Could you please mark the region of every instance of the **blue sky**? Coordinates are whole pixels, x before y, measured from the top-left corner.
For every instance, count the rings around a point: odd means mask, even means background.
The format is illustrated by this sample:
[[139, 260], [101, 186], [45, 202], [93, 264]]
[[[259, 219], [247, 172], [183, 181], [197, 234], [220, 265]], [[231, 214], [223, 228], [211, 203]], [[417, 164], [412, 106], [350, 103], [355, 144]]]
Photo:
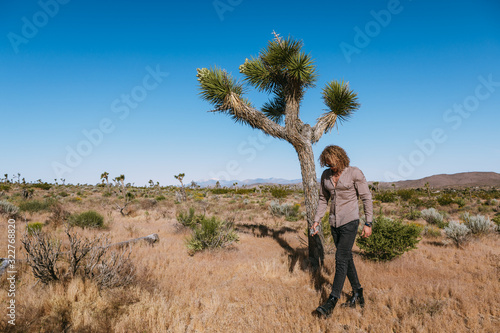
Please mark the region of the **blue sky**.
[[[175, 175], [184, 171], [186, 181], [228, 177], [239, 180], [270, 177], [300, 179], [300, 166], [295, 152], [289, 143], [260, 135], [259, 131], [234, 122], [226, 115], [207, 112], [211, 106], [199, 98], [195, 68], [221, 66], [239, 78], [238, 67], [247, 57], [256, 56], [272, 37], [272, 30], [304, 41], [304, 51], [315, 59], [319, 76], [317, 86], [308, 91], [301, 107], [301, 118], [312, 125], [325, 108], [321, 99], [321, 90], [327, 81], [345, 79], [358, 94], [361, 107], [351, 118], [314, 145], [315, 160], [326, 145], [336, 144], [346, 148], [353, 165], [360, 167], [368, 180], [388, 181], [419, 178], [435, 174], [474, 171], [500, 171], [500, 151], [498, 126], [500, 119], [500, 4], [497, 0], [459, 1], [396, 0], [388, 1], [311, 1], [305, 2], [245, 0], [196, 1], [123, 1], [111, 3], [92, 1], [43, 0], [38, 1], [3, 1], [0, 13], [0, 174], [21, 174], [27, 181], [65, 179], [67, 183], [97, 183], [102, 172], [107, 171], [112, 178], [124, 173], [127, 181], [143, 186], [151, 179], [163, 185], [176, 184]], [[249, 96], [256, 105], [261, 105], [267, 97], [250, 91]], [[317, 175], [322, 171], [317, 163]]]

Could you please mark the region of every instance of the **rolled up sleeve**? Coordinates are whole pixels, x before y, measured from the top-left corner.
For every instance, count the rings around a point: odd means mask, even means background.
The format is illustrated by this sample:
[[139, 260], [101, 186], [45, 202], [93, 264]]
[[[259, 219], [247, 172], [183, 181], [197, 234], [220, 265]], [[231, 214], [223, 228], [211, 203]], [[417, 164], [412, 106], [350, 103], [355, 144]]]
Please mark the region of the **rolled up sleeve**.
[[366, 220], [368, 222], [373, 222], [373, 207], [372, 196], [368, 185], [365, 177], [361, 170], [356, 168], [356, 169], [353, 175], [354, 184], [355, 184], [357, 192], [363, 203]]

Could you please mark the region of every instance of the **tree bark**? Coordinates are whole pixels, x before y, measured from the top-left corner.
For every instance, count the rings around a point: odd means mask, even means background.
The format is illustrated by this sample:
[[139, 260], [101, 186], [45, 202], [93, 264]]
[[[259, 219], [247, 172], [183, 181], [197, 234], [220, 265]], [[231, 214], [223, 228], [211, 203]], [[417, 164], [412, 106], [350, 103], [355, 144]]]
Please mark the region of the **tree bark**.
[[323, 233], [320, 223], [318, 235], [312, 236], [310, 235], [309, 230], [313, 225], [318, 203], [318, 187], [315, 168], [314, 157], [312, 149], [311, 137], [312, 133], [310, 126], [305, 125], [302, 134], [305, 138], [301, 145], [294, 145], [297, 152], [301, 168], [302, 181], [306, 208], [306, 213], [308, 229], [308, 243], [309, 263], [312, 269], [315, 270], [322, 266], [324, 261]]

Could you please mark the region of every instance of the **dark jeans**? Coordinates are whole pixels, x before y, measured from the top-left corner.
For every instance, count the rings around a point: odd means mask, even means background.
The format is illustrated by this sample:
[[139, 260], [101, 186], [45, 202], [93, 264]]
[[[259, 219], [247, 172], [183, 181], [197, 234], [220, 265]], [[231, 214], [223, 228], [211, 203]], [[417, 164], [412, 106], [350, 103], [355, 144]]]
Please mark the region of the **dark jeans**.
[[353, 290], [358, 290], [361, 286], [357, 274], [352, 255], [352, 249], [357, 233], [359, 224], [359, 220], [355, 220], [337, 228], [331, 226], [331, 231], [335, 246], [336, 246], [336, 253], [335, 258], [336, 262], [335, 267], [335, 273], [332, 291], [330, 295], [339, 298], [345, 281], [346, 276], [347, 276]]

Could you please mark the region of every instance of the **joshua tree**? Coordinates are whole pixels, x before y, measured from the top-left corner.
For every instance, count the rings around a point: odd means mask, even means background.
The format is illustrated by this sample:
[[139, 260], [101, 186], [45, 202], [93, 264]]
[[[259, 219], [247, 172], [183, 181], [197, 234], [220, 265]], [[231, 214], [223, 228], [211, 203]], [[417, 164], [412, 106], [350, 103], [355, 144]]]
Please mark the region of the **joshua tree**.
[[122, 190], [122, 194], [125, 198], [125, 185], [124, 181], [125, 177], [123, 174], [119, 176], [114, 178], [113, 180], [118, 184], [121, 184]]
[[181, 184], [181, 190], [182, 200], [185, 201], [187, 200], [187, 197], [184, 186], [182, 181], [185, 175], [184, 173], [180, 173], [179, 175], [174, 175], [175, 178], [178, 179]]
[[106, 181], [108, 193], [109, 191], [109, 173], [107, 172], [103, 172], [100, 177], [100, 178], [104, 184], [104, 181]]
[[[299, 116], [300, 104], [307, 89], [314, 86], [317, 78], [316, 69], [311, 57], [302, 51], [303, 42], [289, 37], [284, 39], [274, 32], [274, 37], [256, 58], [247, 59], [239, 68], [245, 82], [271, 97], [259, 111], [244, 95], [245, 90], [244, 82], [237, 81], [226, 71], [216, 67], [210, 69], [204, 68], [196, 70], [201, 92], [201, 97], [215, 106], [213, 112], [226, 113], [236, 121], [261, 130], [272, 137], [288, 141], [296, 150], [300, 164], [305, 198], [307, 222], [310, 227], [312, 225], [318, 202], [318, 189], [312, 145], [320, 139], [324, 133], [328, 133], [338, 123], [348, 119], [359, 106], [356, 93], [351, 90], [347, 82], [334, 80], [326, 84], [322, 91], [323, 99], [327, 107], [326, 112], [321, 115], [314, 126], [302, 122]], [[316, 269], [324, 259], [323, 234], [321, 230], [318, 236], [308, 237], [310, 264]]]

